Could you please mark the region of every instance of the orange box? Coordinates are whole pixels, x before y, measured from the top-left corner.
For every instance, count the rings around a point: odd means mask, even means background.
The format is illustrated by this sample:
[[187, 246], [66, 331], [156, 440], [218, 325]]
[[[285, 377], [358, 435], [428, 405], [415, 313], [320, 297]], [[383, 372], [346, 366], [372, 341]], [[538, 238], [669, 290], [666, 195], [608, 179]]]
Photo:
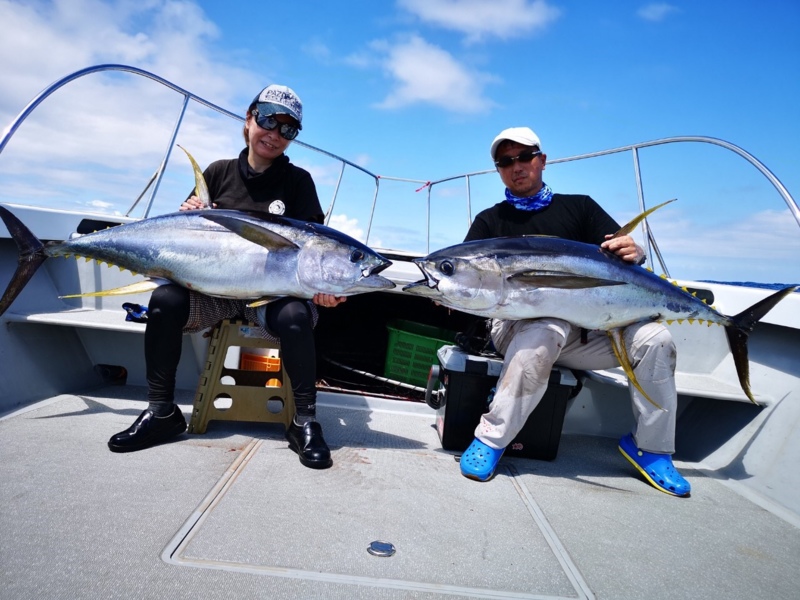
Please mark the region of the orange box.
[[257, 371], [277, 372], [281, 370], [281, 359], [278, 357], [272, 357], [252, 354], [242, 353], [240, 359], [240, 369], [244, 370]]

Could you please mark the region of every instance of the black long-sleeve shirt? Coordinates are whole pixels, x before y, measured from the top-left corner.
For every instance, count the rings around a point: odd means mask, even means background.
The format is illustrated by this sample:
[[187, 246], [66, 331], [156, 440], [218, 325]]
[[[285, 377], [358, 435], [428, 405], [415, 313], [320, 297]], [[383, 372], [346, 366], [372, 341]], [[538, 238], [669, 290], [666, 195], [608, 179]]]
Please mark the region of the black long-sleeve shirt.
[[474, 220], [466, 236], [465, 241], [501, 237], [529, 235], [547, 235], [598, 245], [605, 241], [605, 235], [614, 233], [621, 227], [591, 197], [584, 195], [570, 195], [557, 193], [553, 195], [551, 204], [543, 210], [535, 212], [517, 209], [508, 202], [501, 202], [480, 212]]
[[322, 223], [324, 216], [311, 175], [305, 170], [291, 163], [285, 154], [275, 159], [270, 167], [261, 173], [255, 173], [248, 167], [246, 147], [237, 158], [220, 160], [211, 163], [203, 172], [212, 202], [222, 209], [253, 210], [282, 215], [300, 220]]

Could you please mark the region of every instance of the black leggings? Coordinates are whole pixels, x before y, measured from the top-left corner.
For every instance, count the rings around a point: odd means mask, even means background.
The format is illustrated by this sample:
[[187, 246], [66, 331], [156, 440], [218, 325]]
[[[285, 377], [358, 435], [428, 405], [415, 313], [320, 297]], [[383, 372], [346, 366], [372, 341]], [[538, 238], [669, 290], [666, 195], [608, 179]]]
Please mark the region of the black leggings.
[[[165, 285], [157, 288], [152, 294], [148, 309], [148, 319], [145, 334], [145, 356], [148, 387], [148, 401], [153, 402], [173, 402], [177, 368], [181, 357], [183, 329], [189, 319], [190, 295], [188, 289], [175, 285]], [[312, 318], [306, 301], [288, 297], [269, 303], [266, 312], [266, 327], [280, 339], [282, 361], [292, 384], [297, 414], [307, 416], [315, 415], [316, 389], [316, 354]]]

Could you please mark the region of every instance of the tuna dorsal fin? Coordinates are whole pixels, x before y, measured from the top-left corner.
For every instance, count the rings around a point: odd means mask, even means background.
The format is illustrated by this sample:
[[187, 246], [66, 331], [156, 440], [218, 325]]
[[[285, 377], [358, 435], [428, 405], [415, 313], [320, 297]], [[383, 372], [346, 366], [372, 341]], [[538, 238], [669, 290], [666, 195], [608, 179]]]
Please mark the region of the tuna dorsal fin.
[[192, 166], [195, 180], [195, 191], [199, 199], [203, 202], [206, 207], [210, 206], [210, 196], [206, 182], [203, 175], [203, 172], [194, 158], [185, 148], [178, 144], [177, 146], [182, 149], [187, 156]]
[[270, 250], [275, 250], [283, 248], [298, 248], [297, 244], [286, 238], [264, 227], [261, 227], [247, 220], [241, 219], [231, 215], [216, 211], [203, 211], [201, 216], [205, 218], [213, 221], [227, 228], [236, 233], [245, 239]]
[[641, 221], [649, 215], [660, 208], [676, 200], [677, 199], [672, 199], [658, 205], [643, 212], [625, 225], [611, 237], [614, 238], [630, 234]]
[[539, 288], [578, 289], [618, 285], [624, 285], [626, 282], [597, 278], [587, 277], [568, 272], [554, 271], [523, 271], [509, 276], [508, 280]]
[[150, 292], [164, 283], [164, 280], [159, 281], [148, 279], [120, 287], [106, 290], [88, 293], [59, 296], [59, 298], [97, 297], [125, 295]]
[[623, 338], [623, 334], [624, 328], [619, 328], [608, 330], [607, 334], [610, 340], [613, 351], [628, 378], [633, 386], [652, 404], [661, 410], [666, 410], [651, 399], [647, 393], [643, 390], [636, 377], [631, 364]]

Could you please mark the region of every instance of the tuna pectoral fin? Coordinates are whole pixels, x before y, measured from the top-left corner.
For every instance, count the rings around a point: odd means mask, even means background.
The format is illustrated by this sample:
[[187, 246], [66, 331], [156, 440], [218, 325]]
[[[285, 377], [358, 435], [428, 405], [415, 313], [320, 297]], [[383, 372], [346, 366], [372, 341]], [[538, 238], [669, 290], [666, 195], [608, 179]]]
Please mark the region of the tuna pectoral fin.
[[43, 250], [44, 245], [16, 216], [4, 207], [0, 206], [0, 216], [6, 225], [19, 250], [18, 266], [0, 301], [0, 316], [4, 313], [24, 288], [47, 257]]
[[79, 294], [60, 296], [60, 298], [95, 297], [114, 296], [125, 295], [149, 292], [155, 289], [164, 283], [163, 280], [159, 281], [147, 279], [142, 281], [117, 288], [95, 292]]
[[598, 278], [586, 277], [567, 272], [549, 271], [526, 271], [514, 274], [507, 278], [511, 281], [518, 282], [529, 286], [541, 288], [578, 289], [618, 285], [622, 285], [626, 282]]
[[747, 396], [754, 404], [758, 404], [754, 398], [749, 385], [749, 365], [747, 345], [748, 336], [755, 326], [775, 305], [789, 294], [795, 291], [800, 286], [789, 286], [771, 295], [731, 318], [732, 324], [725, 327], [727, 337], [741, 387]]
[[236, 233], [245, 239], [270, 250], [276, 250], [282, 248], [297, 248], [298, 246], [290, 240], [264, 227], [258, 226], [249, 221], [225, 214], [214, 211], [202, 212], [201, 216], [217, 223]]
[[639, 383], [634, 372], [624, 343], [623, 334], [624, 329], [612, 329], [607, 332], [614, 353], [616, 357], [633, 386], [652, 404], [661, 410], [666, 410], [651, 399], [647, 393], [643, 389]]

